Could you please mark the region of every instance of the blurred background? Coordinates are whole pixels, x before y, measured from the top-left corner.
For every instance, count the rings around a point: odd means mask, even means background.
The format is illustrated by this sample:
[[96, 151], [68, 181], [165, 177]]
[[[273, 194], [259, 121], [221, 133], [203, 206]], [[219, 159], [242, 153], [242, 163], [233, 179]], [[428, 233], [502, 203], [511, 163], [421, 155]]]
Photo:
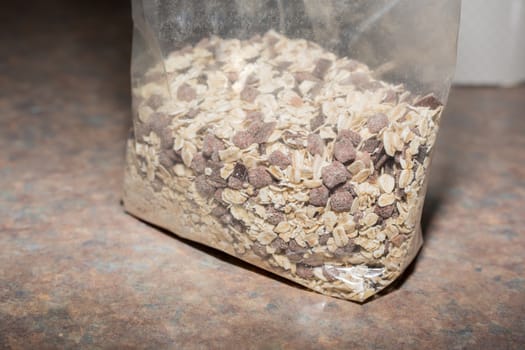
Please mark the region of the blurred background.
[[525, 81], [525, 0], [463, 0], [458, 51], [458, 58], [455, 79], [455, 84], [468, 85], [484, 85], [511, 86]]

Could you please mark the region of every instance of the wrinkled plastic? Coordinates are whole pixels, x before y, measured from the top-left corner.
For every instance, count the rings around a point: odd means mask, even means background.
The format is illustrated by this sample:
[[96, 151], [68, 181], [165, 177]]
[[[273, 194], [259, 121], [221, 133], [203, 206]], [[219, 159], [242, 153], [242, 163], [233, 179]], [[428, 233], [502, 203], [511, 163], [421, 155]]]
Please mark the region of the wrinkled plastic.
[[133, 1], [134, 34], [132, 63], [133, 129], [128, 142], [124, 195], [125, 209], [137, 217], [167, 229], [180, 236], [213, 247], [322, 293], [361, 302], [393, 282], [414, 258], [422, 243], [420, 220], [431, 156], [443, 107], [447, 97], [455, 65], [460, 2], [456, 0], [436, 1], [425, 0], [371, 1], [358, 0], [296, 1], [250, 0], [220, 1]]

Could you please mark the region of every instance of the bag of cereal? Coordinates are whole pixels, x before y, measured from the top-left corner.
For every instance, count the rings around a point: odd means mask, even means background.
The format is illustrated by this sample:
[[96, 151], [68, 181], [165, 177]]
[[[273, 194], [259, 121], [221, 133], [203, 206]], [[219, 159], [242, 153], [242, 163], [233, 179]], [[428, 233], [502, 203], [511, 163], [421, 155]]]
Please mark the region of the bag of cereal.
[[213, 247], [321, 293], [361, 302], [393, 282], [414, 258], [422, 243], [420, 221], [428, 170], [442, 112], [454, 70], [460, 1], [417, 0], [379, 1], [345, 0], [251, 0], [219, 1], [160, 0], [156, 1], [132, 0], [135, 27], [132, 63], [133, 131], [128, 141], [124, 196], [125, 209], [137, 217], [167, 229], [180, 236]]

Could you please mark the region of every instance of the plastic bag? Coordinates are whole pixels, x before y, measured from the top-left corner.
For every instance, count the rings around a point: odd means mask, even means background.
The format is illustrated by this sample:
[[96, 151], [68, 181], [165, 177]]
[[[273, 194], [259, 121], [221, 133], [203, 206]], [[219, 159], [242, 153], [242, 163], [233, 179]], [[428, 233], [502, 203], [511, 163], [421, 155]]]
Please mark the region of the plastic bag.
[[448, 94], [455, 63], [460, 1], [416, 0], [395, 1], [329, 0], [142, 1], [133, 0], [134, 35], [132, 65], [133, 131], [128, 141], [124, 196], [125, 209], [137, 217], [167, 229], [179, 236], [214, 247], [321, 293], [361, 302], [393, 282], [414, 258], [422, 243], [420, 220], [430, 160], [443, 107]]

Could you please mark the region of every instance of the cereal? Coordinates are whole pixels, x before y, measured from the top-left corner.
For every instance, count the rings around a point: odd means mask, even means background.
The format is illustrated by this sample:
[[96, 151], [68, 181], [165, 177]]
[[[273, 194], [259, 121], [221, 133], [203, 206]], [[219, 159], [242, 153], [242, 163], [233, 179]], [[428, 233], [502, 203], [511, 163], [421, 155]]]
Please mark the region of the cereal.
[[365, 140], [361, 149], [367, 152], [372, 153], [377, 149], [380, 144], [380, 141], [375, 138], [372, 138]]
[[272, 225], [278, 225], [278, 224], [286, 219], [286, 216], [272, 207], [269, 207], [266, 213], [267, 217], [266, 218], [267, 222], [271, 224]]
[[274, 130], [276, 124], [275, 122], [263, 123], [259, 122], [255, 122], [249, 127], [248, 131], [252, 136], [254, 142], [257, 143], [265, 143]]
[[321, 127], [325, 122], [326, 118], [326, 116], [321, 113], [315, 117], [310, 120], [310, 127], [311, 131], [314, 131]]
[[243, 188], [244, 182], [240, 179], [232, 176], [228, 178], [228, 187], [231, 188], [239, 190]]
[[302, 264], [297, 264], [296, 271], [297, 276], [304, 279], [310, 279], [314, 277], [313, 270], [312, 268], [306, 265]]
[[238, 179], [242, 181], [246, 180], [246, 179], [248, 176], [248, 171], [246, 167], [246, 166], [241, 163], [236, 163], [231, 174], [231, 177], [234, 178]]
[[352, 206], [353, 201], [353, 197], [352, 196], [349, 192], [344, 191], [340, 191], [335, 193], [330, 197], [330, 205], [333, 211], [337, 212], [341, 212], [350, 210]]
[[354, 131], [347, 129], [343, 129], [339, 131], [337, 139], [339, 140], [344, 139], [349, 139], [354, 147], [357, 147], [360, 143], [362, 139], [360, 134]]
[[253, 137], [249, 132], [245, 131], [239, 131], [233, 136], [232, 141], [234, 145], [241, 149], [243, 149], [247, 148], [252, 144], [254, 143]]
[[250, 102], [254, 102], [255, 98], [259, 95], [259, 92], [254, 88], [250, 86], [246, 86], [242, 91], [240, 95], [240, 98], [245, 101]]
[[155, 68], [146, 73], [148, 84], [134, 90], [138, 103], [134, 139], [129, 141], [124, 203], [127, 209], [142, 218], [186, 237], [225, 251], [315, 290], [342, 298], [361, 301], [389, 285], [408, 264], [419, 248], [417, 220], [422, 204], [421, 195], [443, 105], [432, 95], [416, 97], [401, 86], [377, 80], [365, 64], [332, 54], [319, 46], [301, 39], [291, 39], [274, 32], [269, 32], [254, 42], [212, 37], [206, 40], [206, 45], [171, 53], [165, 61], [171, 73], [167, 78], [172, 92], [162, 94], [166, 81], [156, 77]]
[[177, 99], [181, 101], [191, 101], [195, 99], [197, 95], [196, 96], [196, 91], [191, 86], [186, 83], [184, 83], [178, 88], [177, 93]]
[[386, 219], [392, 216], [394, 212], [395, 208], [395, 205], [391, 204], [390, 205], [382, 206], [376, 206], [374, 212], [379, 216], [384, 219]]
[[289, 156], [278, 150], [274, 151], [269, 155], [268, 160], [271, 165], [275, 165], [281, 167], [281, 168], [285, 168], [291, 164], [291, 160], [290, 160]]
[[381, 113], [378, 113], [368, 118], [367, 124], [368, 128], [368, 130], [372, 133], [377, 133], [388, 126], [388, 118], [385, 114]]
[[349, 176], [348, 172], [344, 165], [337, 161], [335, 161], [322, 169], [322, 174], [323, 182], [327, 187], [331, 189], [340, 184], [346, 182]]
[[399, 177], [399, 182], [398, 184], [401, 189], [405, 188], [409, 185], [412, 180], [414, 175], [412, 171], [407, 169], [405, 169], [401, 171]]
[[391, 175], [387, 174], [383, 174], [378, 178], [378, 182], [382, 191], [386, 193], [390, 193], [394, 190], [395, 184], [395, 180]]
[[309, 134], [307, 138], [307, 149], [310, 154], [315, 155], [322, 155], [323, 153], [324, 147], [324, 143], [321, 137], [317, 134]]
[[335, 142], [334, 147], [334, 156], [339, 162], [344, 163], [353, 162], [356, 158], [356, 152], [354, 148], [354, 144], [350, 138], [341, 138]]
[[442, 106], [442, 103], [433, 95], [428, 95], [421, 98], [415, 102], [414, 106], [423, 107], [427, 107], [434, 110]]
[[207, 197], [212, 196], [215, 192], [216, 188], [208, 182], [206, 176], [202, 175], [195, 178], [195, 185], [197, 190], [202, 196]]
[[218, 138], [211, 134], [206, 134], [203, 139], [202, 154], [206, 157], [210, 158], [213, 154], [218, 152], [224, 150], [224, 144]]
[[394, 203], [395, 199], [395, 195], [392, 193], [384, 193], [378, 198], [378, 202], [377, 202], [379, 206], [384, 207]]
[[310, 190], [309, 195], [309, 201], [311, 205], [324, 207], [327, 204], [329, 196], [329, 190], [324, 186], [319, 186], [321, 187], [314, 188]]
[[265, 167], [259, 166], [260, 167], [253, 168], [248, 171], [248, 179], [250, 184], [257, 188], [261, 188], [269, 185], [273, 182], [272, 178], [270, 174], [266, 169]]
[[198, 153], [193, 157], [190, 168], [196, 172], [197, 174], [201, 174], [204, 173], [206, 166], [206, 160], [202, 154]]
[[332, 64], [332, 61], [322, 58], [318, 60], [312, 73], [315, 77], [322, 79]]

